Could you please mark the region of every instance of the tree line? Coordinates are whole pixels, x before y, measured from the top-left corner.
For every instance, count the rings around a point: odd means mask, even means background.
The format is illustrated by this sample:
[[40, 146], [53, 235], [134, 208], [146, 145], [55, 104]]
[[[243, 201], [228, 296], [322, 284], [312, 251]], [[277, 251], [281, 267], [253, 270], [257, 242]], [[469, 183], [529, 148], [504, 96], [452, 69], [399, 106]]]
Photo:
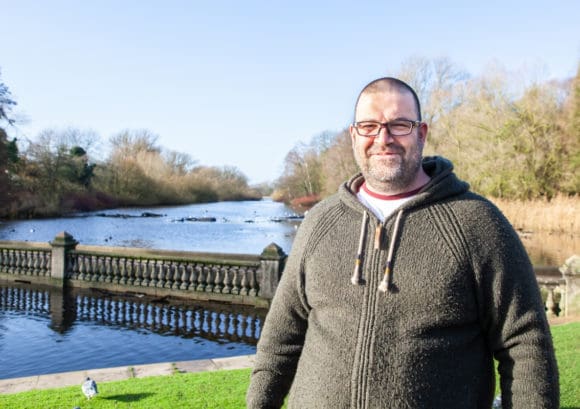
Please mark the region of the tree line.
[[[248, 179], [235, 167], [218, 167], [200, 166], [187, 154], [165, 150], [157, 144], [158, 136], [147, 130], [124, 130], [113, 136], [108, 142], [108, 146], [99, 146], [99, 137], [93, 132], [70, 128], [62, 130], [48, 129], [40, 132], [34, 141], [18, 141], [14, 138], [9, 139], [5, 129], [0, 126], [0, 218], [25, 218], [59, 216], [70, 212], [127, 206], [145, 206], [168, 205], [234, 200], [253, 200], [261, 198], [264, 193], [248, 185]], [[11, 115], [15, 103], [7, 86], [0, 82], [0, 125], [13, 126], [17, 122]], [[105, 158], [99, 158], [92, 152], [109, 151]]]
[[[515, 76], [498, 67], [488, 69], [484, 75], [475, 77], [462, 70], [447, 58], [430, 59], [415, 57], [404, 62], [400, 71], [396, 76], [408, 82], [417, 92], [422, 103], [423, 119], [429, 126], [429, 134], [425, 150], [426, 155], [442, 155], [453, 161], [457, 175], [470, 182], [473, 190], [489, 197], [522, 200], [543, 198], [550, 199], [557, 195], [578, 195], [580, 185], [580, 66], [575, 77], [557, 81], [522, 81], [523, 75]], [[351, 150], [351, 139], [347, 128], [337, 133], [324, 133], [315, 137], [308, 143], [298, 143], [285, 157], [283, 174], [277, 181], [274, 196], [284, 201], [299, 204], [303, 201], [312, 202], [335, 192], [341, 183], [358, 171]]]

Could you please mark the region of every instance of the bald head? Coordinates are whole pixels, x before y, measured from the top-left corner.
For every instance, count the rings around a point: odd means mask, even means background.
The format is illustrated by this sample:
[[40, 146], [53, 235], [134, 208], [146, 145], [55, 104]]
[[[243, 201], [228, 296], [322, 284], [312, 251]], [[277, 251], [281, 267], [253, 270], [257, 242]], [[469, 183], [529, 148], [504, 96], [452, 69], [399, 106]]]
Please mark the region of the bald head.
[[355, 107], [355, 122], [356, 120], [356, 115], [360, 99], [364, 95], [380, 93], [408, 93], [412, 95], [415, 104], [417, 116], [417, 120], [422, 121], [420, 103], [416, 93], [408, 84], [398, 79], [391, 77], [384, 77], [374, 80], [365, 86], [360, 93], [357, 99]]

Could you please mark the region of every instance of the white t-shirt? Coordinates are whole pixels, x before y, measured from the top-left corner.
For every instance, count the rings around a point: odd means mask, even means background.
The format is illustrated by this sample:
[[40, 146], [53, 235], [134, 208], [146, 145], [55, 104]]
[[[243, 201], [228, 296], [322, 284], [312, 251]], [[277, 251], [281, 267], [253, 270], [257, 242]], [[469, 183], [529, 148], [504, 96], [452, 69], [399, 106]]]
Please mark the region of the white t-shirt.
[[408, 201], [418, 193], [422, 188], [396, 195], [384, 195], [373, 192], [371, 192], [364, 182], [357, 193], [358, 200], [371, 210], [382, 222], [399, 207]]

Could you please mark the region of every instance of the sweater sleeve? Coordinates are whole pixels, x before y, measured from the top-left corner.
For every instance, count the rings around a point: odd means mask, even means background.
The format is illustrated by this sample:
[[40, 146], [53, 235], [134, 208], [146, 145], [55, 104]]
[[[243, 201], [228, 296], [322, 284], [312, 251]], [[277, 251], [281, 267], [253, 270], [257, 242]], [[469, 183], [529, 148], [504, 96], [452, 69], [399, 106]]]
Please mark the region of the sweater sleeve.
[[255, 362], [246, 399], [248, 408], [254, 409], [263, 408], [280, 408], [291, 386], [296, 370], [302, 349], [307, 326], [308, 308], [304, 294], [304, 282], [301, 263], [304, 247], [302, 238], [305, 229], [302, 225], [293, 244], [293, 249], [288, 259], [281, 279], [265, 321], [257, 348]]
[[486, 333], [489, 347], [498, 363], [503, 409], [517, 408], [530, 408], [559, 409], [559, 385], [557, 365], [549, 327], [532, 264], [517, 234], [500, 212], [492, 210], [488, 222], [475, 240], [479, 242], [473, 259], [474, 269], [479, 277], [479, 297], [483, 328]]

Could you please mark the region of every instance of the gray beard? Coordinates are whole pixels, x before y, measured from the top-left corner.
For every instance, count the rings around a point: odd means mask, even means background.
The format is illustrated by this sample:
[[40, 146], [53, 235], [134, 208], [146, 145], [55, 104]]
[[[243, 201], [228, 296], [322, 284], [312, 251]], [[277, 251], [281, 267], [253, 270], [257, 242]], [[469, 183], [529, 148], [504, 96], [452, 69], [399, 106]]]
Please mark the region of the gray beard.
[[404, 191], [412, 185], [416, 178], [420, 169], [422, 161], [422, 149], [420, 147], [412, 152], [410, 157], [406, 158], [400, 157], [401, 159], [399, 163], [389, 167], [381, 166], [372, 166], [369, 160], [364, 164], [357, 158], [358, 163], [365, 180], [371, 187], [380, 192]]

